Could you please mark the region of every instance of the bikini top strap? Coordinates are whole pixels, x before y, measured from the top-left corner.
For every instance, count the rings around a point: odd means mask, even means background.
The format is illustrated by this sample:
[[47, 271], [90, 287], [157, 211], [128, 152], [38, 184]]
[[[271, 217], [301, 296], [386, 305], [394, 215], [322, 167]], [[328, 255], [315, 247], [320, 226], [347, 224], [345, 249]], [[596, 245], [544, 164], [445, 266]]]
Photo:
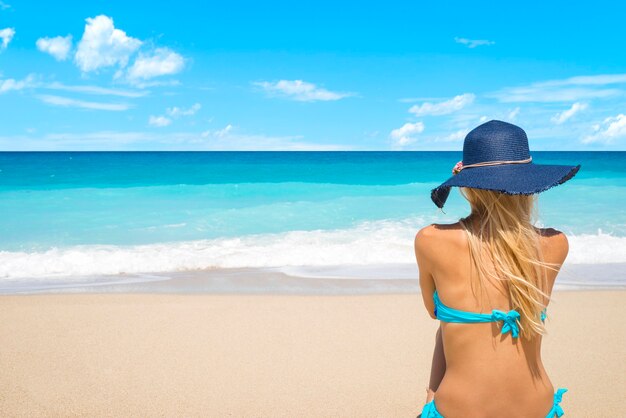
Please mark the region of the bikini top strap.
[[520, 330], [518, 322], [520, 318], [520, 314], [515, 310], [505, 312], [495, 309], [492, 310], [491, 314], [486, 314], [459, 310], [446, 306], [439, 298], [437, 291], [435, 290], [433, 297], [435, 308], [434, 312], [436, 317], [443, 322], [456, 323], [475, 323], [498, 322], [502, 322], [501, 333], [505, 334], [510, 332], [513, 338], [518, 338]]

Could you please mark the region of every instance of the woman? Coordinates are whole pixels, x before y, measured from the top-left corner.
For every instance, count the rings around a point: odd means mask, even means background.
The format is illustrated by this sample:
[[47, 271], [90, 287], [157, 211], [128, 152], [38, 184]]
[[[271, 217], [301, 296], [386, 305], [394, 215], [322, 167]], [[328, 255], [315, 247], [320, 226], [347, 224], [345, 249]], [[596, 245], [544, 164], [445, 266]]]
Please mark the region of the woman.
[[535, 228], [533, 222], [536, 194], [571, 179], [581, 166], [547, 165], [534, 164], [530, 155], [526, 133], [519, 127], [502, 121], [489, 121], [472, 130], [464, 139], [463, 160], [454, 167], [452, 177], [431, 192], [431, 199], [442, 209], [452, 187], [458, 187], [471, 206], [471, 214], [452, 225], [429, 225], [419, 231], [415, 239], [415, 251], [420, 274], [420, 284], [425, 306], [430, 316], [441, 321], [437, 336], [428, 398], [421, 418], [490, 417], [551, 417], [564, 415], [559, 403], [566, 389], [555, 390], [541, 362], [541, 343], [550, 295], [558, 272], [568, 253], [568, 242], [564, 234], [556, 230]]

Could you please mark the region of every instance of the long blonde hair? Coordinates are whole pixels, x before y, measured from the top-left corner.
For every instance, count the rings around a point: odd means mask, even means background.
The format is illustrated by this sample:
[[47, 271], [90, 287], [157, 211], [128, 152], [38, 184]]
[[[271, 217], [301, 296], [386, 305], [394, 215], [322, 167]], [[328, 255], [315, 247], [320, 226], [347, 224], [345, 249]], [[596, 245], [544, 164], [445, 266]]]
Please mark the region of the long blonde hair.
[[[461, 188], [461, 194], [470, 202], [472, 213], [480, 220], [477, 228], [471, 223], [460, 220], [461, 224], [467, 233], [472, 263], [478, 272], [477, 284], [482, 288], [483, 280], [488, 277], [505, 282], [505, 288], [508, 292], [512, 307], [520, 313], [520, 334], [528, 339], [538, 334], [545, 334], [545, 328], [541, 319], [541, 313], [549, 301], [546, 269], [559, 269], [557, 264], [544, 262], [538, 232], [533, 225], [536, 215], [536, 195], [510, 195], [494, 191], [471, 188]], [[488, 264], [493, 265], [493, 269], [487, 269]]]

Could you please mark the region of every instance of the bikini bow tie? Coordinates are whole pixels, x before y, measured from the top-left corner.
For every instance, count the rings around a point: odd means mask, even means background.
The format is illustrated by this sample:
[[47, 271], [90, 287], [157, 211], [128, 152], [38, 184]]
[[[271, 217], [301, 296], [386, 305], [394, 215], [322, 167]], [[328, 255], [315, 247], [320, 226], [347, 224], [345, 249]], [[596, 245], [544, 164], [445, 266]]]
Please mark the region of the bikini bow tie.
[[563, 394], [569, 389], [562, 388], [557, 390], [557, 391], [554, 395], [554, 412], [556, 413], [557, 417], [560, 417], [565, 414], [563, 410], [559, 404], [561, 403]]
[[517, 338], [519, 334], [519, 327], [517, 321], [520, 317], [520, 315], [516, 310], [512, 310], [507, 313], [499, 310], [494, 309], [492, 312], [492, 318], [497, 321], [503, 321], [502, 329], [501, 330], [501, 334], [505, 334], [510, 331], [512, 338]]

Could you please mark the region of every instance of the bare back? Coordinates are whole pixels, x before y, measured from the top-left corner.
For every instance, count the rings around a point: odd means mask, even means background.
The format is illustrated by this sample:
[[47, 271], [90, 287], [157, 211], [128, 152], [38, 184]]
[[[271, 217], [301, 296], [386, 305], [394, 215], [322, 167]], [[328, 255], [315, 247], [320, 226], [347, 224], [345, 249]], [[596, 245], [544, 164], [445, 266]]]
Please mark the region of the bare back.
[[[445, 375], [436, 393], [437, 407], [442, 416], [487, 417], [544, 417], [552, 405], [554, 389], [541, 361], [541, 335], [532, 339], [516, 338], [501, 333], [497, 323], [466, 324], [441, 322], [441, 326], [446, 365]], [[434, 317], [433, 292], [435, 288], [443, 304], [459, 310], [484, 313], [491, 313], [492, 309], [507, 311], [511, 309], [505, 283], [492, 279], [484, 279], [481, 292], [472, 282], [471, 277], [476, 278], [478, 273], [471, 263], [468, 240], [465, 232], [459, 223], [448, 225], [432, 225], [421, 230], [415, 240], [416, 255], [420, 269], [420, 282], [425, 305], [430, 314]], [[568, 252], [567, 237], [554, 229], [537, 229], [545, 261], [562, 265]], [[557, 271], [547, 270], [549, 293], [551, 293]]]

